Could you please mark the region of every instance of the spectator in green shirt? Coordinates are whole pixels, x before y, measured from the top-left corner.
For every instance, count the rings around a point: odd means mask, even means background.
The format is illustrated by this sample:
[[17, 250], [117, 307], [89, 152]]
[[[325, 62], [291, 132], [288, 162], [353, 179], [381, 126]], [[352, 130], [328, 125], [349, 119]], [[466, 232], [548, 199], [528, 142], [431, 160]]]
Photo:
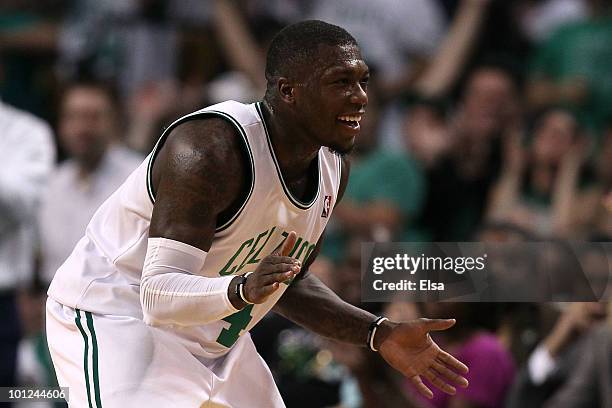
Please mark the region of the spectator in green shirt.
[[604, 0], [589, 0], [590, 15], [587, 19], [563, 26], [546, 42], [536, 51], [531, 66], [530, 82], [528, 88], [528, 97], [530, 105], [536, 109], [561, 104], [578, 109], [579, 121], [589, 129], [597, 131], [601, 128], [603, 120], [610, 114], [612, 105], [612, 47], [612, 4]]

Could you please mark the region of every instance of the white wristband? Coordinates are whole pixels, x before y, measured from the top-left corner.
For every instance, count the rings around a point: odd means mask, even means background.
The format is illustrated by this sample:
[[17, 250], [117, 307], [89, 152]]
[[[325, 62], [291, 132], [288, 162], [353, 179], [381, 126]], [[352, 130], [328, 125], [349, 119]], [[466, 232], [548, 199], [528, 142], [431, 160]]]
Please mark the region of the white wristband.
[[390, 319], [382, 316], [379, 316], [378, 318], [374, 320], [370, 326], [367, 341], [368, 343], [368, 347], [373, 351], [377, 352], [379, 350], [374, 347], [374, 341], [377, 330], [380, 325], [383, 322]]
[[247, 273], [243, 275], [243, 277], [242, 281], [238, 283], [237, 287], [238, 291], [238, 295], [242, 301], [248, 304], [253, 304], [255, 303], [249, 301], [246, 297], [244, 293], [244, 287], [246, 284], [246, 278], [254, 272], [247, 272]]

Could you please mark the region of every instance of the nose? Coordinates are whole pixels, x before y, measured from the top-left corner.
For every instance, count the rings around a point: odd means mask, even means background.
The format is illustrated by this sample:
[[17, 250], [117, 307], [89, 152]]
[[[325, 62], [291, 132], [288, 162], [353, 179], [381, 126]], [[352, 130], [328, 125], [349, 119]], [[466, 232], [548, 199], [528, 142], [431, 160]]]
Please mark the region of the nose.
[[367, 106], [368, 100], [367, 93], [366, 91], [360, 83], [357, 83], [351, 95], [351, 103], [360, 105], [363, 107]]

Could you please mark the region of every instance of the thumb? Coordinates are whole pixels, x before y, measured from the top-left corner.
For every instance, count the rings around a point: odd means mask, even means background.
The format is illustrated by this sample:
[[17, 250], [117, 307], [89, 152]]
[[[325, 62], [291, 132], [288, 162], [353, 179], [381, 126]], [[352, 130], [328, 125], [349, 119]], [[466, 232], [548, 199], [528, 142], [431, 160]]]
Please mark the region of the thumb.
[[295, 231], [291, 231], [282, 244], [273, 251], [273, 254], [278, 255], [285, 256], [289, 256], [289, 254], [293, 248], [295, 244], [297, 239], [297, 235]]
[[423, 331], [424, 329], [426, 332], [435, 331], [440, 331], [445, 330], [455, 325], [456, 321], [455, 319], [421, 319]]

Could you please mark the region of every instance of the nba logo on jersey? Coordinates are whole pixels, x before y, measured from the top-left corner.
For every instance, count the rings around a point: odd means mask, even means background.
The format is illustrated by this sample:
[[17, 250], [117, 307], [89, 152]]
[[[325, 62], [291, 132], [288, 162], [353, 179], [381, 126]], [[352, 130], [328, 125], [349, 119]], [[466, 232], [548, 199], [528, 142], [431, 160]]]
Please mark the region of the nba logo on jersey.
[[324, 198], [323, 206], [323, 210], [321, 216], [321, 217], [326, 218], [329, 216], [330, 209], [331, 203], [331, 196], [327, 195]]

